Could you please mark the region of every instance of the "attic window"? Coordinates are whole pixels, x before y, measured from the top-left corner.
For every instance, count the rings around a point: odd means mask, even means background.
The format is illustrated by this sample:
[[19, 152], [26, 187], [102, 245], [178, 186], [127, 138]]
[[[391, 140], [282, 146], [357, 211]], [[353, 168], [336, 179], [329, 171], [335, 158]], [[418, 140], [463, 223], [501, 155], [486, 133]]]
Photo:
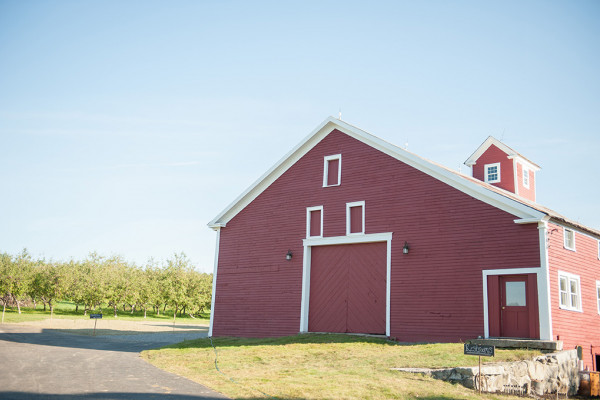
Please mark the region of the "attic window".
[[490, 183], [495, 183], [500, 182], [500, 163], [495, 163], [493, 164], [486, 164], [484, 168], [485, 168], [485, 182]]
[[347, 235], [360, 234], [365, 234], [365, 201], [346, 203], [346, 227], [347, 225], [346, 233]]
[[341, 184], [341, 154], [337, 154], [324, 157], [324, 168], [323, 183], [323, 187], [338, 186]]
[[523, 168], [523, 185], [525, 188], [529, 188], [529, 170], [525, 168]]
[[574, 231], [570, 229], [564, 228], [564, 247], [569, 250], [575, 251], [575, 233]]

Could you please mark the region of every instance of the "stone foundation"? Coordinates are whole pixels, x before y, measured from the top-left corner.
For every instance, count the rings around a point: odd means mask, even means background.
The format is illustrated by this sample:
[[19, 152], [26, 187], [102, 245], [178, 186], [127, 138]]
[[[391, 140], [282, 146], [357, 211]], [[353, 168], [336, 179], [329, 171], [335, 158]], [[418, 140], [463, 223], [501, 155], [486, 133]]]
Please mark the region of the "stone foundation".
[[[531, 395], [542, 396], [550, 394], [556, 394], [564, 396], [569, 396], [577, 394], [579, 382], [577, 350], [568, 350], [536, 357], [532, 360], [528, 360], [510, 363], [502, 363], [483, 365], [481, 369], [482, 376], [481, 390], [485, 392], [524, 395]], [[458, 383], [475, 390], [479, 389], [479, 367], [459, 367], [455, 368], [434, 370], [418, 370], [400, 369], [406, 371], [424, 373], [438, 379]]]

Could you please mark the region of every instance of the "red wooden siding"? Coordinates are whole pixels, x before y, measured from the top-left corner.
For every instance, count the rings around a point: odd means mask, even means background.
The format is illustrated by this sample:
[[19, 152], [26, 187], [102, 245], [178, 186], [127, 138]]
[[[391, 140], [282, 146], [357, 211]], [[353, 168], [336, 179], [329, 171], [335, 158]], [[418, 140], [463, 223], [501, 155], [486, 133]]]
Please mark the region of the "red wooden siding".
[[339, 173], [339, 159], [333, 159], [328, 161], [328, 178], [327, 184], [330, 185], [336, 185], [340, 182], [338, 181]]
[[311, 289], [309, 307], [309, 332], [339, 332], [385, 334], [386, 288], [386, 258], [387, 242], [345, 245], [323, 246], [312, 247], [311, 254]]
[[314, 210], [310, 212], [310, 236], [320, 236], [321, 234], [321, 210]]
[[529, 188], [525, 187], [523, 183], [523, 172], [524, 168], [522, 164], [517, 162], [517, 182], [518, 192], [519, 196], [532, 201], [536, 202], [535, 193], [535, 172], [530, 169], [529, 172]]
[[500, 163], [500, 182], [491, 184], [509, 191], [515, 193], [515, 187], [513, 167], [513, 160], [508, 158], [507, 154], [494, 145], [491, 145], [477, 160], [475, 165], [473, 165], [473, 177], [482, 181], [485, 181], [485, 165], [487, 164]]
[[[583, 346], [584, 363], [592, 370], [593, 354], [600, 354], [600, 318], [596, 294], [596, 281], [600, 279], [600, 262], [598, 258], [598, 240], [575, 231], [576, 252], [565, 249], [563, 245], [563, 227], [550, 222], [548, 230], [551, 306], [553, 332], [555, 339], [559, 337], [563, 340], [565, 349], [571, 349], [578, 345]], [[558, 271], [579, 275], [580, 280], [582, 312], [560, 309]]]
[[[266, 336], [289, 335], [298, 333], [300, 327], [303, 239], [306, 235], [306, 208], [318, 204], [324, 207], [324, 224], [323, 233], [325, 237], [346, 235], [346, 203], [361, 199], [368, 205], [365, 221], [365, 233], [394, 232], [391, 247], [391, 336], [406, 341], [454, 341], [484, 335], [482, 270], [489, 269], [539, 267], [539, 236], [536, 224], [514, 224], [515, 216], [473, 198], [437, 180], [338, 131], [334, 130], [221, 229], [219, 258], [213, 327], [213, 335]], [[343, 179], [340, 186], [323, 188], [323, 158], [332, 154], [343, 154]], [[405, 240], [411, 245], [409, 255], [401, 252]], [[290, 262], [284, 259], [288, 248], [295, 254]]]

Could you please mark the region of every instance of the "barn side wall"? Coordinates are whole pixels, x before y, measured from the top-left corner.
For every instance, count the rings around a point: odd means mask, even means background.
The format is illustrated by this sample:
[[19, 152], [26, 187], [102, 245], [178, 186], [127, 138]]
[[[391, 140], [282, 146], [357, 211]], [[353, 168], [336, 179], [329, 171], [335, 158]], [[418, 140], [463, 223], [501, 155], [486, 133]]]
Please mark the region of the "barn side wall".
[[[562, 340], [564, 349], [572, 349], [578, 346], [582, 346], [584, 363], [591, 370], [600, 370], [600, 366], [594, 364], [594, 355], [600, 355], [600, 314], [599, 316], [596, 282], [600, 280], [600, 261], [598, 257], [598, 239], [588, 236], [575, 230], [575, 252], [564, 248], [564, 227], [560, 225], [549, 223], [548, 230], [549, 234], [548, 245], [552, 321], [554, 338]], [[580, 279], [582, 310], [578, 311], [564, 309], [560, 307], [559, 292], [559, 271], [577, 275]]]
[[[306, 236], [306, 207], [323, 206], [323, 232], [325, 237], [346, 235], [346, 202], [365, 201], [365, 233], [393, 232], [391, 255], [391, 336], [403, 341], [457, 341], [484, 336], [483, 284], [482, 269], [535, 268], [540, 266], [539, 238], [536, 224], [514, 224], [515, 216], [475, 199], [335, 129], [221, 229], [213, 329], [214, 336], [276, 336], [297, 334], [300, 328], [303, 240]], [[335, 154], [342, 154], [341, 186], [323, 187], [323, 158]], [[410, 245], [409, 255], [401, 253], [405, 240]], [[289, 249], [293, 252], [292, 261], [286, 261], [285, 256]]]

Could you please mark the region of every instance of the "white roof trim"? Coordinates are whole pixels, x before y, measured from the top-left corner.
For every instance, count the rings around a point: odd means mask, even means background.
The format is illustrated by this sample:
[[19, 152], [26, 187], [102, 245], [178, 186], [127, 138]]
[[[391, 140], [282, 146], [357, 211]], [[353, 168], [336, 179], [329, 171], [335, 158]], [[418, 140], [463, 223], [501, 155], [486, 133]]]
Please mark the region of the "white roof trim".
[[535, 218], [540, 219], [546, 214], [524, 204], [483, 187], [444, 168], [368, 133], [343, 121], [330, 117], [325, 119], [322, 123], [264, 174], [207, 225], [212, 228], [222, 227], [249, 204], [295, 163], [332, 131], [336, 129], [372, 147], [421, 171], [471, 196], [523, 219]]
[[472, 167], [483, 153], [492, 145], [494, 145], [507, 154], [509, 159], [516, 158], [518, 162], [519, 162], [527, 166], [529, 170], [539, 171], [541, 168], [537, 165], [524, 157], [517, 152], [506, 145], [500, 141], [491, 136], [489, 136], [475, 151], [464, 163], [466, 166]]

